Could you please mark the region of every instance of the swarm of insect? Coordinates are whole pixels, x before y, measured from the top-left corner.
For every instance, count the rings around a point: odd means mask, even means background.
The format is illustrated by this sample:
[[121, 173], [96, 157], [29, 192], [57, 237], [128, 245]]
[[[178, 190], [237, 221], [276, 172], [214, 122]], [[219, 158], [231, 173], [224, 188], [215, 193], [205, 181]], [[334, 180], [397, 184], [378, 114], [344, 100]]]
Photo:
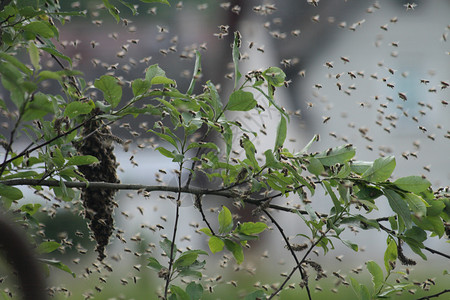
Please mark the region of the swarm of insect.
[[[83, 155], [92, 155], [98, 159], [100, 163], [79, 166], [79, 170], [89, 182], [107, 182], [118, 183], [119, 181], [116, 173], [117, 165], [115, 156], [112, 136], [110, 128], [101, 121], [95, 120], [89, 120], [81, 133], [81, 140], [75, 144], [78, 152]], [[106, 257], [105, 250], [114, 229], [113, 211], [114, 207], [113, 202], [116, 190], [108, 189], [101, 189], [85, 188], [81, 196], [85, 210], [85, 216], [90, 222], [89, 226], [93, 234], [93, 237], [97, 244], [96, 250], [100, 261]]]

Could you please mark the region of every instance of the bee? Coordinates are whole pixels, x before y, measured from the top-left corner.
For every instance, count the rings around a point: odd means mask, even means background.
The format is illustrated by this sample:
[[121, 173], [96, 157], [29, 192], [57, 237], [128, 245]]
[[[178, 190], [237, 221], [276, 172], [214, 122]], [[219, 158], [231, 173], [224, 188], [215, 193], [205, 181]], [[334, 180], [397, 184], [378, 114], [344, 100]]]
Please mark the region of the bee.
[[329, 68], [333, 68], [333, 62], [327, 62], [326, 61], [325, 66]]
[[348, 63], [350, 62], [349, 58], [345, 57], [341, 57], [340, 59], [345, 63], [343, 64]]
[[291, 33], [291, 35], [296, 37], [300, 35], [301, 31], [298, 29], [294, 30], [292, 30]]
[[407, 3], [403, 5], [405, 6], [403, 7], [405, 7], [407, 11], [410, 10], [414, 10], [417, 5], [416, 3]]
[[311, 19], [313, 22], [318, 23], [320, 22], [320, 15], [318, 14], [313, 16], [312, 15]]

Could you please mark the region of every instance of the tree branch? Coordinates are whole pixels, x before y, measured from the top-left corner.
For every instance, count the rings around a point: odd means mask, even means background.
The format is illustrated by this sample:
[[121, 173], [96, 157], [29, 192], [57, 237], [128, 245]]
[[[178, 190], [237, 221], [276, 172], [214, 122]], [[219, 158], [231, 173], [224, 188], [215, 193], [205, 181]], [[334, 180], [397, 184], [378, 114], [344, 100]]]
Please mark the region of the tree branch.
[[[283, 229], [273, 217], [266, 211], [268, 210], [263, 210], [265, 214], [269, 217], [273, 224], [276, 226], [283, 238], [296, 263], [296, 266], [299, 270], [301, 277], [301, 278], [305, 283], [305, 287], [308, 295], [308, 299], [311, 300], [311, 295], [307, 280], [307, 277], [301, 265], [303, 261], [303, 260], [300, 262], [291, 246], [289, 241], [285, 234]], [[278, 294], [281, 290], [282, 289], [278, 289], [270, 295], [269, 299], [271, 299]], [[285, 281], [281, 287], [282, 288], [287, 281]], [[285, 280], [289, 280], [290, 277]]]
[[446, 293], [450, 292], [450, 289], [446, 289], [438, 293], [431, 295], [422, 297], [417, 299], [418, 300], [429, 300], [427, 299], [438, 297], [445, 293]]
[[[162, 186], [157, 186], [137, 184], [110, 183], [108, 182], [87, 182], [63, 181], [62, 183], [69, 188], [92, 188], [105, 189], [128, 190], [144, 190], [149, 192], [156, 191], [178, 193], [184, 193], [196, 195], [214, 195], [229, 198], [238, 198], [242, 195], [234, 191], [230, 190], [214, 190], [191, 187], [187, 188], [186, 187]], [[11, 179], [9, 180], [1, 180], [0, 184], [11, 186], [18, 186], [22, 185], [33, 186], [43, 186], [54, 187], [60, 186], [60, 181], [54, 180], [26, 179]], [[276, 210], [294, 213], [307, 214], [307, 212], [302, 210], [297, 210], [292, 208], [271, 204], [268, 207]], [[258, 206], [262, 204], [261, 199], [247, 198], [243, 198], [243, 202]]]

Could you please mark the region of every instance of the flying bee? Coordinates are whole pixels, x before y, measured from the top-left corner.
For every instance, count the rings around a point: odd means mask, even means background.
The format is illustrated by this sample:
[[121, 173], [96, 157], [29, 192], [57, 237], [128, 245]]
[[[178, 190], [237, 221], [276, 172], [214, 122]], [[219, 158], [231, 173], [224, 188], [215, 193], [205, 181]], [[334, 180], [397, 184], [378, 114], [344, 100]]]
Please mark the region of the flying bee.
[[340, 59], [345, 63], [343, 64], [348, 63], [350, 62], [349, 58], [345, 57], [341, 57]]

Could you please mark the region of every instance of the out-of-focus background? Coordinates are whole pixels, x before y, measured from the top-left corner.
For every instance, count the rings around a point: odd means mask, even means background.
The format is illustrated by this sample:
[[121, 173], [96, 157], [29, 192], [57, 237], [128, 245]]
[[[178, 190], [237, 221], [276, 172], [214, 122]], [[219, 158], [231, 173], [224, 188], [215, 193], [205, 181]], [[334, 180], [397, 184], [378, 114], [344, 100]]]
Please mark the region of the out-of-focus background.
[[[295, 114], [288, 128], [289, 143], [284, 145], [298, 151], [317, 133], [321, 140], [310, 150], [317, 151], [349, 143], [357, 146], [357, 160], [373, 161], [380, 156], [395, 155], [397, 163], [395, 177], [416, 174], [426, 176], [435, 187], [448, 186], [450, 181], [450, 109], [447, 104], [450, 100], [450, 46], [450, 0], [404, 1], [358, 1], [354, 0], [304, 1], [295, 0], [271, 1], [171, 1], [171, 7], [157, 4], [145, 4], [137, 1], [139, 14], [133, 17], [127, 8], [116, 3], [127, 21], [118, 23], [101, 8], [101, 1], [61, 1], [65, 9], [87, 10], [87, 18], [74, 18], [61, 28], [61, 46], [66, 54], [75, 60], [74, 68], [83, 71], [88, 79], [93, 80], [106, 72], [119, 76], [125, 83], [142, 76], [147, 66], [157, 63], [165, 70], [168, 77], [176, 79], [179, 89], [187, 89], [194, 68], [195, 50], [199, 50], [202, 56], [203, 75], [201, 81], [210, 80], [219, 86], [223, 100], [232, 90], [231, 39], [236, 29], [243, 35], [241, 73], [276, 65], [284, 69], [289, 81], [289, 88], [278, 88], [276, 101]], [[79, 276], [74, 280], [56, 270], [51, 278], [57, 290], [57, 299], [63, 299], [70, 293], [60, 288], [64, 285], [77, 300], [89, 295], [96, 299], [154, 299], [158, 281], [154, 272], [145, 268], [147, 252], [155, 252], [161, 236], [172, 234], [174, 205], [164, 194], [152, 193], [148, 199], [141, 194], [120, 192], [117, 199], [116, 224], [126, 244], [115, 237], [108, 249], [108, 262], [114, 270], [111, 274], [95, 263], [94, 245], [87, 239], [88, 233], [83, 220], [63, 208], [54, 219], [43, 218], [47, 237], [66, 237], [74, 242], [73, 253], [67, 263]], [[247, 251], [243, 266], [235, 266], [230, 254], [209, 255], [207, 268], [211, 288], [225, 293], [214, 297], [222, 299], [234, 299], [253, 286], [270, 286], [285, 280], [282, 273], [291, 271], [292, 260], [275, 230], [267, 232]], [[162, 184], [175, 185], [172, 169], [176, 167], [149, 148], [156, 140], [145, 130], [153, 127], [152, 120], [135, 120], [129, 117], [121, 126], [113, 127], [113, 132], [122, 138], [133, 140], [126, 152], [120, 145], [116, 147], [121, 170], [120, 177], [122, 183]], [[354, 299], [353, 290], [331, 274], [336, 271], [346, 277], [369, 278], [368, 271], [357, 271], [369, 258], [383, 264], [386, 235], [376, 231], [357, 234], [349, 229], [346, 236], [360, 245], [361, 253], [355, 253], [336, 242], [336, 249], [324, 256], [321, 251], [311, 256], [325, 267], [329, 278], [312, 286], [317, 299], [325, 299], [337, 289], [339, 299]], [[192, 206], [192, 199], [185, 197], [181, 213], [178, 247], [207, 248], [204, 237], [196, 233], [197, 226], [203, 227], [199, 213]], [[262, 119], [257, 115], [238, 116], [244, 125], [258, 132], [265, 123], [267, 134], [260, 133], [258, 139], [260, 149], [270, 148], [279, 117], [275, 111], [270, 119]], [[444, 260], [427, 252], [428, 261], [419, 263], [411, 280], [423, 281], [430, 267], [441, 271]], [[299, 243], [305, 241], [294, 236], [303, 226], [298, 217], [276, 213], [287, 234]], [[328, 212], [327, 196], [319, 193], [313, 199], [313, 206], [319, 211]], [[209, 217], [214, 221], [220, 203], [217, 199], [208, 199]], [[297, 283], [294, 290], [283, 292], [281, 299], [297, 299], [299, 288]], [[449, 253], [446, 241], [437, 241], [429, 246]], [[377, 202], [381, 216], [390, 208], [378, 198]], [[438, 277], [439, 287], [449, 284], [448, 276]], [[410, 252], [406, 253], [419, 262], [421, 258]], [[84, 231], [84, 237], [75, 234], [75, 230]], [[59, 228], [72, 228], [61, 233]]]

